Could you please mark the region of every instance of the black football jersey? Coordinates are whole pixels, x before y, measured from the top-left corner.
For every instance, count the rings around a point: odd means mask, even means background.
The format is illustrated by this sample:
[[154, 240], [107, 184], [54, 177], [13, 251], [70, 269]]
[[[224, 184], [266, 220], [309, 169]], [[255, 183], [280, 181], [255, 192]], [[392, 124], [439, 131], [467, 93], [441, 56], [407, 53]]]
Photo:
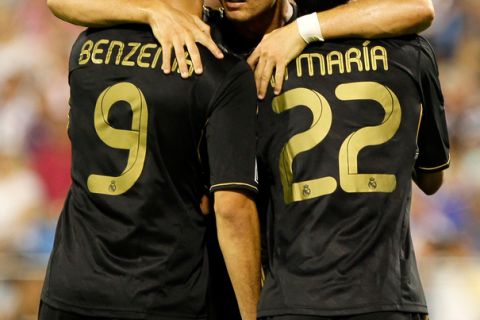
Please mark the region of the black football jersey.
[[296, 4], [298, 5], [300, 15], [327, 10], [335, 7], [339, 5], [348, 3], [348, 0], [296, 0]]
[[[252, 192], [257, 191], [255, 156], [256, 91], [252, 72], [245, 62], [228, 55], [222, 60], [216, 60], [204, 47], [200, 48], [204, 69], [202, 76], [193, 75], [188, 79], [181, 79], [174, 61], [172, 74], [166, 75], [161, 69], [162, 50], [147, 27], [128, 25], [114, 28], [88, 30], [80, 35], [72, 49], [69, 78], [71, 90], [68, 134], [72, 144], [72, 185], [60, 218], [41, 299], [53, 307], [86, 315], [139, 319], [205, 319], [208, 265], [205, 253], [205, 218], [198, 207], [206, 183], [211, 191], [231, 189]], [[192, 74], [192, 63], [188, 60]]]
[[429, 172], [446, 169], [449, 164], [449, 145], [442, 96], [434, 54], [426, 41], [420, 37], [412, 36], [391, 40], [345, 40], [312, 44], [294, 61], [289, 64], [283, 91], [278, 97], [271, 94], [259, 107], [258, 126], [258, 151], [261, 201], [259, 210], [267, 213], [267, 239], [268, 257], [266, 278], [259, 307], [259, 316], [294, 314], [327, 316], [346, 315], [391, 310], [426, 313], [427, 309], [410, 236], [409, 217], [413, 169]]

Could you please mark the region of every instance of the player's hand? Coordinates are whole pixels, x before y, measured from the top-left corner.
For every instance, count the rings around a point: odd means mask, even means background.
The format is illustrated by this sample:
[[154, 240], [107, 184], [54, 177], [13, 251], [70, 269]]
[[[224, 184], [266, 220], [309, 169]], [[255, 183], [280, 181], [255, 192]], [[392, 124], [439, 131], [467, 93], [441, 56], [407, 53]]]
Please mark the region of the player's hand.
[[217, 46], [212, 39], [210, 35], [210, 27], [199, 18], [195, 16], [181, 12], [164, 3], [156, 2], [160, 7], [154, 8], [148, 12], [148, 22], [152, 30], [154, 35], [161, 45], [163, 58], [162, 63], [162, 70], [166, 73], [170, 73], [172, 64], [172, 48], [177, 60], [180, 73], [183, 78], [187, 78], [189, 75], [185, 52], [188, 51], [196, 74], [201, 74], [203, 71], [200, 55], [196, 43], [200, 43], [213, 53], [216, 58], [223, 58], [223, 53]]
[[203, 215], [207, 216], [210, 212], [210, 202], [208, 196], [204, 195], [203, 195], [200, 201], [200, 209]]
[[296, 23], [291, 23], [264, 36], [261, 42], [250, 56], [247, 61], [255, 72], [255, 78], [257, 87], [258, 99], [264, 99], [271, 77], [274, 72], [274, 90], [275, 94], [279, 94], [282, 88], [285, 75], [285, 69], [289, 62], [298, 56], [306, 46], [306, 42], [299, 35]]

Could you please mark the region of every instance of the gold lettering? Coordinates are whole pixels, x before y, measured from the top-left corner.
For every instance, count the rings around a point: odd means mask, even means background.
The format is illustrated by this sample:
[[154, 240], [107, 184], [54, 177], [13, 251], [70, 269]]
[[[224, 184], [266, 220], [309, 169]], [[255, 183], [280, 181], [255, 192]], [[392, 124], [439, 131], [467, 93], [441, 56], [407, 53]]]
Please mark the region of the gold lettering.
[[137, 65], [140, 67], [145, 68], [149, 68], [150, 66], [151, 65], [147, 62], [144, 62], [143, 59], [147, 59], [151, 57], [151, 53], [145, 51], [147, 50], [156, 48], [158, 46], [155, 44], [146, 44], [144, 45], [143, 45], [137, 59]]
[[303, 75], [302, 61], [303, 59], [307, 59], [308, 62], [308, 54], [302, 54], [298, 56], [296, 60], [297, 76], [298, 77], [302, 77]]
[[327, 56], [327, 64], [328, 74], [333, 74], [333, 66], [337, 65], [339, 69], [339, 73], [343, 74], [344, 72], [344, 67], [343, 56], [341, 52], [335, 51], [331, 51]]
[[118, 48], [117, 55], [116, 57], [115, 64], [118, 65], [120, 64], [121, 59], [125, 45], [124, 43], [120, 41], [115, 40], [111, 42], [106, 56], [105, 63], [105, 64], [109, 64], [113, 51], [117, 45]]
[[188, 67], [188, 76], [190, 77], [193, 73], [194, 72], [193, 63], [191, 60], [189, 53], [190, 52], [186, 52], [185, 55], [186, 63]]
[[324, 56], [318, 53], [314, 53], [310, 54], [303, 54], [298, 57], [296, 61], [297, 67], [297, 76], [300, 77], [303, 75], [302, 59], [306, 59], [308, 68], [308, 72], [309, 76], [313, 76], [315, 73], [314, 65], [314, 61], [315, 57], [318, 61], [319, 65], [319, 71], [321, 75], [325, 75], [325, 60]]
[[102, 39], [98, 41], [97, 41], [93, 49], [92, 56], [92, 62], [96, 64], [102, 64], [103, 62], [103, 60], [99, 58], [97, 58], [97, 55], [103, 54], [104, 50], [100, 48], [101, 45], [108, 44], [110, 40]]
[[161, 53], [162, 52], [162, 48], [160, 47], [158, 48], [153, 60], [151, 67], [153, 70], [156, 67]]
[[[305, 76], [307, 71], [310, 77], [317, 75], [317, 76], [333, 75], [335, 72], [340, 74], [347, 73], [369, 71], [376, 71], [379, 67], [382, 68], [379, 64], [383, 62], [383, 70], [388, 71], [389, 67], [388, 56], [388, 52], [386, 48], [379, 45], [369, 48], [371, 41], [368, 40], [362, 43], [362, 48], [352, 47], [348, 48], [345, 52], [335, 51], [330, 51], [324, 55], [320, 53], [305, 53], [298, 56], [293, 67], [296, 67], [296, 74], [298, 78]], [[288, 80], [288, 68], [287, 66], [285, 80]], [[317, 69], [317, 62], [319, 66]]]
[[173, 71], [171, 72], [175, 72], [180, 73], [179, 69], [178, 68], [178, 63], [176, 57], [173, 62], [171, 70]]
[[351, 48], [346, 52], [345, 57], [346, 69], [347, 73], [353, 72], [352, 71], [352, 65], [354, 62], [357, 66], [357, 70], [359, 71], [363, 71], [363, 64], [361, 60], [361, 52], [359, 49], [355, 48]]
[[128, 46], [131, 47], [131, 51], [125, 56], [121, 64], [124, 66], [135, 66], [135, 62], [129, 60], [136, 52], [139, 48], [141, 44], [142, 43], [133, 42], [128, 43]]
[[90, 59], [91, 55], [91, 51], [93, 47], [94, 44], [93, 41], [89, 40], [87, 41], [86, 41], [82, 47], [81, 52], [79, 58], [79, 65], [83, 65], [87, 63]]
[[[189, 56], [189, 52], [185, 52], [185, 60], [188, 67], [188, 76], [191, 76], [193, 73], [193, 64]], [[177, 59], [174, 59], [174, 61], [172, 67], [172, 72], [175, 72], [180, 73], [180, 71]]]
[[388, 62], [387, 51], [384, 47], [380, 46], [376, 46], [372, 48], [370, 52], [371, 54], [372, 66], [372, 70], [377, 70], [377, 61], [379, 61], [383, 62], [383, 68], [386, 72], [388, 69]]
[[363, 49], [365, 70], [368, 71], [370, 71], [370, 60], [368, 48], [367, 46], [371, 43], [368, 40], [363, 43]]
[[[318, 61], [319, 65], [319, 70], [321, 75], [325, 75], [325, 59], [323, 55], [316, 53], [312, 53], [309, 57], [309, 65], [312, 65], [312, 73], [311, 75], [313, 76], [314, 72], [313, 65], [314, 59], [315, 57]], [[309, 69], [310, 71], [310, 66]]]

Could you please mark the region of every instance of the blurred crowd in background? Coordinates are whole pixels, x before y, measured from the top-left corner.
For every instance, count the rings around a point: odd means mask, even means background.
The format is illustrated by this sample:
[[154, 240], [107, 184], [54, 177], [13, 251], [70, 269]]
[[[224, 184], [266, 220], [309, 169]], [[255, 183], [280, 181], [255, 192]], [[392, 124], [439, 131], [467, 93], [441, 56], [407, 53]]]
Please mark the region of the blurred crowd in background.
[[[70, 48], [81, 29], [62, 22], [48, 11], [45, 1], [33, 0], [0, 0], [0, 320], [35, 319], [44, 272], [52, 246], [56, 223], [70, 184], [70, 146], [66, 130], [68, 119], [68, 60]], [[480, 0], [436, 0], [436, 18], [432, 27], [424, 33], [436, 50], [444, 95], [451, 143], [451, 167], [446, 172], [444, 187], [435, 196], [426, 197], [415, 187], [411, 214], [412, 232], [432, 320], [480, 320], [480, 4]]]

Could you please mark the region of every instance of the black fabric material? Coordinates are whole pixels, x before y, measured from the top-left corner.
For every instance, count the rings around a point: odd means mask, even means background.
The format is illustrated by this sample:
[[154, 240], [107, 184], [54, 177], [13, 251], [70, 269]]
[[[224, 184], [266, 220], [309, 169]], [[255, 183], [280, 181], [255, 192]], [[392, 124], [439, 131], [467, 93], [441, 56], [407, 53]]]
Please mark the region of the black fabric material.
[[295, 0], [298, 6], [300, 15], [308, 14], [311, 13], [315, 12], [324, 11], [335, 7], [339, 5], [348, 3], [348, 0]]
[[294, 315], [341, 316], [384, 311], [428, 313], [411, 240], [409, 218], [413, 170], [416, 166], [417, 150], [422, 156], [418, 161], [448, 168], [448, 134], [446, 128], [441, 93], [436, 76], [436, 63], [426, 41], [416, 35], [388, 40], [342, 40], [310, 44], [298, 59], [289, 64], [282, 94], [276, 98], [272, 93], [259, 105], [258, 126], [258, 154], [260, 173], [259, 213], [266, 214], [267, 263], [265, 284], [262, 290], [259, 311], [260, 316]]
[[161, 49], [147, 26], [127, 25], [113, 28], [88, 30], [80, 35], [72, 49], [69, 79], [71, 90], [69, 136], [72, 143], [72, 185], [60, 217], [41, 299], [55, 308], [88, 316], [168, 320], [175, 319], [205, 319], [209, 276], [205, 242], [206, 222], [199, 209], [200, 199], [205, 192], [205, 184], [217, 190], [234, 190], [255, 193], [257, 189], [255, 162], [256, 91], [252, 72], [246, 63], [229, 55], [219, 62], [204, 47], [200, 48], [204, 69], [204, 75], [181, 79], [174, 61], [172, 74], [166, 75], [161, 71]]
[[260, 318], [260, 320], [428, 320], [427, 315], [423, 314], [413, 313], [389, 312], [379, 312], [377, 313], [371, 313], [360, 315], [349, 316], [343, 317], [328, 317], [292, 315], [282, 316], [276, 316], [272, 317]]

